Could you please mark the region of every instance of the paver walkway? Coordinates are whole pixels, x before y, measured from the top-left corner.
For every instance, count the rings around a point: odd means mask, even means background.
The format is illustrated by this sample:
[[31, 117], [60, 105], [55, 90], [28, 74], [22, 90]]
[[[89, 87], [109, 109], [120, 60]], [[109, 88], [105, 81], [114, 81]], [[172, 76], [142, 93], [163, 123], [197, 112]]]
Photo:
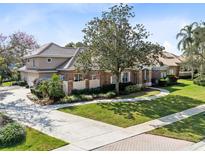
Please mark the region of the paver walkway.
[[96, 151], [177, 151], [188, 146], [194, 145], [193, 144], [193, 142], [189, 142], [187, 141], [181, 140], [165, 137], [155, 135], [147, 134], [142, 134], [137, 136], [136, 136], [126, 139], [113, 143], [110, 144], [93, 150]]
[[61, 148], [61, 150], [90, 150], [121, 140], [137, 135], [174, 122], [205, 111], [205, 105], [203, 105], [187, 110], [151, 121], [138, 125], [126, 128], [122, 128], [108, 124], [93, 120], [57, 111], [52, 107], [43, 107], [33, 103], [25, 96], [29, 91], [29, 89], [19, 88], [20, 89], [4, 90], [0, 90], [0, 112], [3, 112], [12, 118], [26, 125], [34, 128], [43, 132], [47, 134], [71, 143], [70, 145]]

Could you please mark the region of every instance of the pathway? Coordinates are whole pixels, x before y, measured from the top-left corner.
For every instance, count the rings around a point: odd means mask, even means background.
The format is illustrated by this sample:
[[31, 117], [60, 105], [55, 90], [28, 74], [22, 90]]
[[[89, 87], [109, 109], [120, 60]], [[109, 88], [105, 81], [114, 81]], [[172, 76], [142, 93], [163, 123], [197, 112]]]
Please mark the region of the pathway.
[[96, 151], [177, 151], [189, 146], [193, 145], [193, 142], [189, 142], [187, 141], [181, 140], [165, 137], [155, 135], [147, 134], [143, 134], [139, 135], [126, 139], [113, 143], [104, 146], [93, 150]]

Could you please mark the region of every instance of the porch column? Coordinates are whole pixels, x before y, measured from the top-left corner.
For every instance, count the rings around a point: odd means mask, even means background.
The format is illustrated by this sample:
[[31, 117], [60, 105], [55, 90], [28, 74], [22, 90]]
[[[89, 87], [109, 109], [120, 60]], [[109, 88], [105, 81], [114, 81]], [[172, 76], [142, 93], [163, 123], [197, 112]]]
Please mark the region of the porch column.
[[85, 88], [88, 89], [89, 89], [89, 79], [85, 79]]
[[152, 86], [152, 80], [151, 82], [152, 76], [152, 70], [149, 70], [149, 76], [148, 83], [149, 81], [149, 86]]
[[143, 84], [143, 76], [142, 72], [143, 74], [142, 70], [139, 70], [139, 74], [138, 79], [139, 79], [138, 83], [141, 88]]

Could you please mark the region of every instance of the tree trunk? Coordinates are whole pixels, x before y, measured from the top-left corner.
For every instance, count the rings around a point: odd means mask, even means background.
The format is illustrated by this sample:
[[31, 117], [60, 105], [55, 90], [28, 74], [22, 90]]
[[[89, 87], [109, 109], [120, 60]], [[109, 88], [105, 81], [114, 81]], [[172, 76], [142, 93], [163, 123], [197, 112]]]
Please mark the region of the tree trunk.
[[191, 70], [191, 80], [193, 80], [194, 76], [194, 70], [192, 65]]
[[115, 88], [116, 94], [119, 95], [119, 87], [120, 79], [120, 75], [116, 75], [116, 79]]

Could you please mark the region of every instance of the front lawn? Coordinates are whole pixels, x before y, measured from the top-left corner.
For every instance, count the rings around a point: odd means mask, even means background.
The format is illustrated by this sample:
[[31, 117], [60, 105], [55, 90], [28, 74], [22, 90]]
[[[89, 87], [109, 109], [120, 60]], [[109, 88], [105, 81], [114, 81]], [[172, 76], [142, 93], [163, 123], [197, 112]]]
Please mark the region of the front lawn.
[[42, 133], [34, 129], [26, 127], [26, 141], [17, 145], [9, 147], [4, 148], [0, 148], [1, 151], [47, 151], [55, 149], [65, 145], [69, 143], [67, 143], [65, 142], [55, 138]]
[[61, 111], [89, 118], [107, 123], [122, 127], [127, 127], [145, 122], [151, 120], [158, 118], [190, 108], [200, 105], [205, 103], [205, 87], [201, 87], [192, 83], [192, 81], [186, 80], [179, 80], [179, 84], [165, 88], [171, 92], [170, 95], [151, 101], [146, 101], [130, 103], [129, 102], [115, 103], [108, 103], [90, 104], [60, 109]]
[[147, 133], [158, 135], [175, 138], [178, 139], [186, 140], [194, 142], [198, 142], [204, 139], [205, 137], [205, 112], [188, 118], [177, 122], [154, 130]]
[[160, 93], [160, 91], [147, 88], [146, 90], [145, 88], [145, 90], [134, 93], [133, 93], [126, 95], [122, 95], [115, 98], [132, 98], [145, 97], [152, 96], [156, 95]]

